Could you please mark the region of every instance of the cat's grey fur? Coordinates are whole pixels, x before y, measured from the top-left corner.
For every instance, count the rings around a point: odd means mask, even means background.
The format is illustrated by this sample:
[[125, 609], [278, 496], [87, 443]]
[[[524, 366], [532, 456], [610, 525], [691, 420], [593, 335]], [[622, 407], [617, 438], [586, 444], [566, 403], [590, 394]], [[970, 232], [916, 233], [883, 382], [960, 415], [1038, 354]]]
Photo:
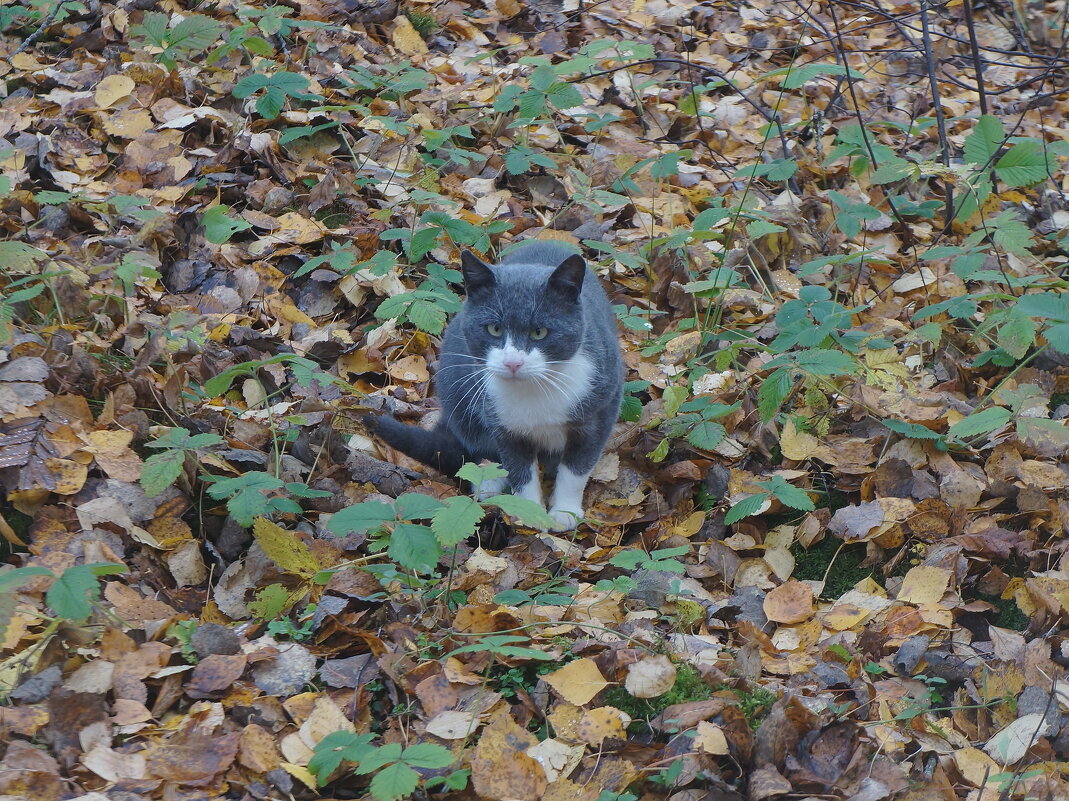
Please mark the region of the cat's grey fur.
[[[556, 242], [532, 242], [513, 251], [499, 265], [488, 265], [466, 251], [461, 258], [467, 296], [462, 310], [450, 323], [444, 335], [436, 383], [442, 410], [438, 425], [429, 432], [383, 416], [372, 421], [374, 430], [389, 444], [412, 457], [453, 475], [464, 461], [492, 460], [506, 468], [512, 492], [542, 502], [537, 462], [557, 479], [550, 509], [558, 530], [573, 527], [581, 511], [583, 488], [608, 439], [619, 410], [624, 372], [614, 316], [598, 279], [578, 254]], [[490, 483], [478, 489], [483, 497], [501, 491], [503, 484]]]

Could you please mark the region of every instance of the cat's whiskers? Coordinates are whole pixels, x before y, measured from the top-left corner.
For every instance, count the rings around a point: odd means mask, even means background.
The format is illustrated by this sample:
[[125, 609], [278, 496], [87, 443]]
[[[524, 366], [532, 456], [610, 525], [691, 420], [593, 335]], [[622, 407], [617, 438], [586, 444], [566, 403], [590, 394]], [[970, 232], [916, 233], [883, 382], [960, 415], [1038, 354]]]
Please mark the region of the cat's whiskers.
[[539, 375], [546, 380], [551, 382], [564, 396], [575, 402], [579, 402], [582, 398], [576, 388], [570, 382], [573, 378], [564, 372], [545, 367]]
[[534, 376], [536, 382], [540, 386], [548, 386], [553, 388], [560, 396], [574, 404], [578, 403], [581, 399], [575, 389], [564, 382], [563, 378], [556, 376], [557, 371], [545, 370]]
[[447, 418], [447, 422], [451, 422], [454, 414], [465, 406], [464, 417], [470, 418], [477, 406], [477, 402], [489, 379], [488, 369], [481, 367], [459, 381], [459, 387], [463, 393]]

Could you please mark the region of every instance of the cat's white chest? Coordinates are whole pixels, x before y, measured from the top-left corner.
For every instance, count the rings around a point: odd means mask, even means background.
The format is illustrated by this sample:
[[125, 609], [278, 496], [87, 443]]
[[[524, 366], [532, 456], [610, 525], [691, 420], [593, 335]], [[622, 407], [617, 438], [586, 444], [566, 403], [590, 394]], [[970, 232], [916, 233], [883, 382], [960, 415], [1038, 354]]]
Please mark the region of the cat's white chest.
[[593, 375], [593, 366], [586, 356], [578, 354], [569, 361], [552, 364], [552, 371], [542, 376], [519, 380], [495, 377], [489, 382], [488, 391], [498, 422], [506, 429], [534, 441], [546, 450], [556, 452], [564, 450], [566, 438], [566, 427], [573, 409], [588, 393]]

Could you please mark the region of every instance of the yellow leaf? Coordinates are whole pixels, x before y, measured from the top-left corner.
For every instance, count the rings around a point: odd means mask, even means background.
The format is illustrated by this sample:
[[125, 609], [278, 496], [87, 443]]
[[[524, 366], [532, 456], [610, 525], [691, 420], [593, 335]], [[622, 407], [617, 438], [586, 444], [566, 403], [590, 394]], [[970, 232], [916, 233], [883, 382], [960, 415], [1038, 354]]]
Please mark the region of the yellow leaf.
[[781, 450], [784, 456], [795, 461], [801, 461], [812, 457], [820, 444], [818, 439], [812, 434], [798, 430], [792, 419], [788, 417], [781, 434], [780, 439]]
[[253, 529], [254, 537], [269, 558], [285, 571], [296, 574], [309, 579], [321, 570], [321, 566], [314, 555], [303, 542], [298, 539], [294, 532], [288, 531], [262, 517], [254, 519]]
[[103, 109], [108, 108], [124, 98], [130, 95], [135, 87], [135, 81], [124, 75], [114, 74], [104, 78], [97, 86], [94, 94], [94, 98], [98, 106]]
[[582, 706], [591, 701], [608, 683], [592, 659], [584, 658], [569, 663], [560, 669], [544, 676], [543, 679], [569, 703], [578, 706]]
[[940, 568], [928, 566], [919, 566], [913, 568], [908, 572], [898, 593], [897, 600], [921, 606], [938, 604], [949, 586], [950, 576], [948, 571]]
[[427, 44], [406, 16], [402, 15], [395, 18], [393, 30], [391, 36], [394, 46], [399, 50], [407, 55], [422, 55], [429, 51]]

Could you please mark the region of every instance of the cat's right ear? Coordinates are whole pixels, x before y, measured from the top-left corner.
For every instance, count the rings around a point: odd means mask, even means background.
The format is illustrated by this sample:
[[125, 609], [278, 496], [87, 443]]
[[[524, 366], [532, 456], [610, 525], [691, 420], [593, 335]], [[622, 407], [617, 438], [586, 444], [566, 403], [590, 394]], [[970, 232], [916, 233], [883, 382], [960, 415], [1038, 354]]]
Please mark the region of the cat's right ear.
[[464, 287], [468, 297], [473, 297], [490, 292], [497, 282], [491, 267], [476, 256], [471, 251], [465, 250], [461, 254], [461, 267], [464, 278]]

